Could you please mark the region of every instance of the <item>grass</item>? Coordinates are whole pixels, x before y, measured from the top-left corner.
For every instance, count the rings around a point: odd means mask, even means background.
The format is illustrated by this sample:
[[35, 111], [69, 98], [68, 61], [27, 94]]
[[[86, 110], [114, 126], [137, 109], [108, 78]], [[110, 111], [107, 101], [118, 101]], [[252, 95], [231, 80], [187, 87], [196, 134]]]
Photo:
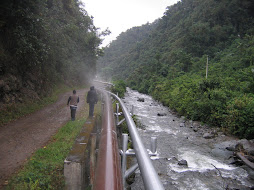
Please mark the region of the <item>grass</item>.
[[21, 117], [29, 114], [41, 109], [46, 106], [53, 103], [57, 100], [59, 95], [62, 93], [70, 91], [74, 88], [78, 89], [83, 87], [71, 87], [71, 88], [65, 85], [57, 85], [53, 90], [52, 94], [50, 96], [43, 98], [39, 100], [29, 101], [25, 101], [21, 103], [10, 104], [5, 106], [5, 107], [0, 109], [0, 127], [8, 123]]
[[[73, 145], [75, 139], [79, 133], [82, 128], [84, 124], [89, 110], [87, 105], [84, 108], [80, 110], [82, 119], [78, 119], [75, 121], [70, 121], [63, 126], [51, 139], [46, 146], [37, 150], [27, 161], [21, 170], [11, 178], [8, 184], [5, 188], [7, 190], [56, 190], [60, 190], [64, 189], [65, 185], [64, 174], [64, 161]], [[98, 102], [95, 107], [95, 114], [100, 116], [100, 109], [102, 103]]]
[[24, 167], [19, 173], [12, 177], [9, 183], [6, 187], [6, 190], [26, 190], [55, 189], [64, 189], [64, 185], [65, 185], [63, 172], [64, 166], [64, 160], [67, 156], [74, 142], [74, 140], [79, 133], [81, 129], [85, 122], [85, 119], [81, 119], [73, 122], [71, 121], [61, 128], [55, 136], [53, 136], [49, 144], [46, 146], [36, 151], [33, 155], [27, 162]]

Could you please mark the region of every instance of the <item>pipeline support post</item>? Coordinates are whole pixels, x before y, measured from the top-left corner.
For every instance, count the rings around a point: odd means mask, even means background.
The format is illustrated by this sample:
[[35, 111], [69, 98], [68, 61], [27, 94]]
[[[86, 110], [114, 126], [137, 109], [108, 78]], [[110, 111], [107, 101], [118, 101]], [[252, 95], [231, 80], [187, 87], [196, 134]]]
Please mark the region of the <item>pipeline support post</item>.
[[119, 103], [116, 103], [116, 125], [118, 125], [119, 121]]
[[128, 134], [122, 134], [122, 140], [123, 138], [122, 147], [122, 152], [123, 150], [122, 155], [122, 171], [123, 183], [124, 188], [126, 184], [126, 181], [124, 177], [125, 175], [126, 170], [127, 158], [126, 153], [128, 146]]
[[151, 137], [150, 151], [153, 153], [156, 153], [157, 147], [157, 137]]
[[107, 93], [109, 93], [117, 99], [120, 104], [127, 123], [132, 142], [135, 152], [136, 157], [138, 162], [142, 177], [145, 187], [146, 190], [164, 190], [164, 188], [157, 173], [154, 168], [151, 160], [143, 144], [136, 128], [136, 126], [131, 116], [123, 102], [119, 97], [114, 94], [110, 92]]

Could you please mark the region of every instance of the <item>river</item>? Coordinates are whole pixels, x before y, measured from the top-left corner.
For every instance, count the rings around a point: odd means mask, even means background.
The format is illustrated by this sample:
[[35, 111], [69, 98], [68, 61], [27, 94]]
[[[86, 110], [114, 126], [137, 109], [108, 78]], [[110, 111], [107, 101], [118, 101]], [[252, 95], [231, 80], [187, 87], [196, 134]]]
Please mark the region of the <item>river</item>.
[[[197, 130], [193, 126], [198, 125], [198, 122], [187, 121], [182, 117], [178, 117], [167, 108], [154, 100], [150, 96], [142, 94], [128, 88], [123, 100], [130, 111], [133, 104], [134, 108], [134, 113], [144, 127], [138, 129], [139, 133], [146, 148], [150, 148], [150, 137], [157, 137], [157, 156], [152, 157], [154, 165], [166, 189], [175, 190], [173, 189], [186, 190], [194, 189], [197, 190], [243, 189], [253, 189], [250, 187], [254, 187], [254, 176], [253, 171], [246, 166], [238, 166], [230, 164], [230, 160], [234, 153], [223, 148], [229, 142], [234, 141], [234, 138], [226, 136], [219, 132], [219, 135], [210, 139], [206, 139], [203, 137], [204, 129]], [[137, 169], [134, 182], [131, 186], [131, 189], [136, 190], [144, 189], [142, 179], [139, 171]], [[179, 165], [179, 160], [183, 160], [187, 161], [187, 165]], [[144, 102], [138, 101], [138, 98], [144, 98]], [[158, 116], [159, 112], [162, 116]], [[204, 126], [208, 130], [212, 130]]]

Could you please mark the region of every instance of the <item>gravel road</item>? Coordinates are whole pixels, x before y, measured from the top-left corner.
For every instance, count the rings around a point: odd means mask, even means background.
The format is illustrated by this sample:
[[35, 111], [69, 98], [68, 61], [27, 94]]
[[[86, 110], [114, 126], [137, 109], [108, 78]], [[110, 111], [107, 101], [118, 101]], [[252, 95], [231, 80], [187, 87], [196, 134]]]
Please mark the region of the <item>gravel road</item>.
[[[49, 105], [42, 109], [36, 112], [12, 122], [7, 125], [0, 128], [0, 190], [6, 182], [15, 172], [19, 170], [29, 157], [38, 149], [46, 145], [50, 139], [66, 122], [70, 120], [70, 109], [67, 105], [67, 101], [68, 97], [73, 93], [70, 92], [60, 95], [56, 103]], [[88, 89], [84, 89], [82, 90], [78, 90], [77, 93], [80, 97], [80, 101], [78, 105], [77, 117], [80, 117], [82, 111], [88, 107], [84, 100]]]

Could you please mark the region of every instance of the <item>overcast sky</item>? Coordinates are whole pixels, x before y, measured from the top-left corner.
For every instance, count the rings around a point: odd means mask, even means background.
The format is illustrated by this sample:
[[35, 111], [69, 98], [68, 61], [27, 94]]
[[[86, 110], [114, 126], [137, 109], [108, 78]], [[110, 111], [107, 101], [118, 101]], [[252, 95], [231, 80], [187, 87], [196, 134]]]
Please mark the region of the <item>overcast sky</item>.
[[166, 7], [174, 4], [180, 0], [81, 0], [85, 4], [85, 8], [89, 15], [94, 17], [94, 25], [104, 31], [107, 27], [112, 33], [104, 39], [103, 46], [108, 44], [117, 37], [120, 33], [125, 31], [135, 26], [140, 26], [147, 23], [147, 22], [151, 23], [158, 18], [162, 17], [164, 12], [166, 11]]

